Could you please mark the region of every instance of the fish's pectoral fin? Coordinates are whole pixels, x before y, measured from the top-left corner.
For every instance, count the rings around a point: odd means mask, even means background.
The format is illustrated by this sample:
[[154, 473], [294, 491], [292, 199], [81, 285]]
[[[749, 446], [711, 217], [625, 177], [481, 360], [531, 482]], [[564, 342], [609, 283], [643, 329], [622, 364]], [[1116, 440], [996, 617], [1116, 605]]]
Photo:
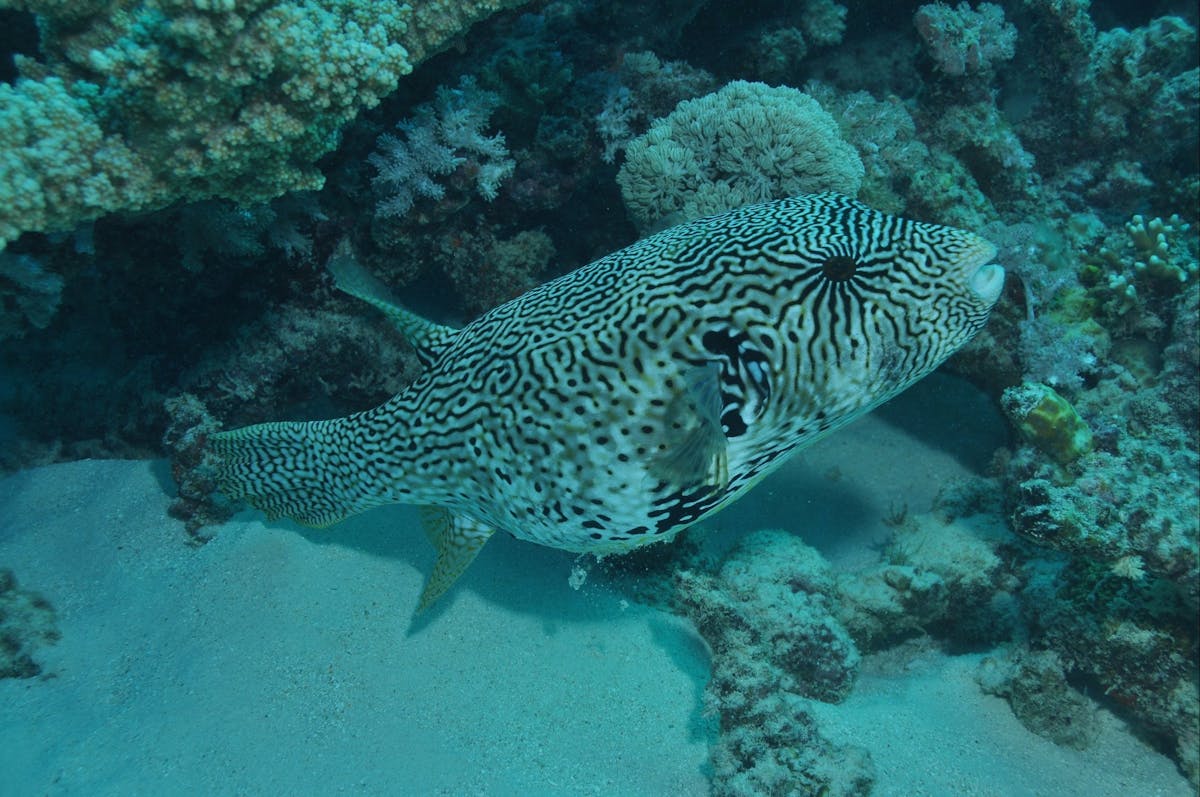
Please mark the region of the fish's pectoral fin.
[[343, 239], [325, 265], [334, 278], [335, 286], [343, 292], [379, 309], [416, 349], [420, 360], [427, 367], [435, 361], [442, 351], [458, 333], [457, 329], [430, 321], [403, 307], [380, 281], [370, 274], [356, 258], [347, 240]]
[[441, 507], [423, 506], [420, 510], [422, 525], [427, 537], [436, 549], [435, 564], [421, 595], [417, 611], [423, 612], [451, 587], [472, 562], [482, 547], [494, 532], [493, 528], [465, 515], [456, 515]]
[[686, 373], [684, 390], [677, 394], [668, 407], [666, 435], [667, 451], [650, 460], [648, 470], [655, 477], [681, 487], [710, 486], [714, 489], [723, 489], [729, 482], [727, 441], [721, 427], [721, 398], [719, 386], [720, 371], [716, 363], [710, 363], [692, 368]]

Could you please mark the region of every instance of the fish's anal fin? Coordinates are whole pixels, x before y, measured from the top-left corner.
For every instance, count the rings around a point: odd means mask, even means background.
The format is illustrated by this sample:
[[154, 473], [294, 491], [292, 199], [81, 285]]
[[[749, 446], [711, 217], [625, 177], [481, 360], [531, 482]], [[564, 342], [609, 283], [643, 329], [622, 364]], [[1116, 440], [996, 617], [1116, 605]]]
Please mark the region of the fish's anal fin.
[[685, 389], [676, 395], [668, 406], [667, 451], [649, 462], [649, 470], [655, 476], [682, 488], [709, 486], [716, 490], [724, 489], [729, 482], [727, 441], [721, 427], [721, 399], [718, 381], [720, 377], [719, 368], [714, 362], [692, 368], [685, 376]]
[[493, 528], [464, 515], [456, 515], [441, 507], [423, 506], [420, 510], [421, 521], [426, 535], [436, 550], [435, 564], [420, 598], [417, 613], [423, 612], [451, 587], [472, 562], [482, 547], [494, 532]]
[[348, 242], [344, 239], [337, 247], [325, 266], [334, 278], [335, 286], [343, 292], [375, 307], [384, 313], [388, 319], [414, 347], [422, 364], [428, 367], [436, 360], [442, 351], [459, 332], [456, 328], [435, 323], [404, 308], [378, 279], [373, 277], [356, 259]]

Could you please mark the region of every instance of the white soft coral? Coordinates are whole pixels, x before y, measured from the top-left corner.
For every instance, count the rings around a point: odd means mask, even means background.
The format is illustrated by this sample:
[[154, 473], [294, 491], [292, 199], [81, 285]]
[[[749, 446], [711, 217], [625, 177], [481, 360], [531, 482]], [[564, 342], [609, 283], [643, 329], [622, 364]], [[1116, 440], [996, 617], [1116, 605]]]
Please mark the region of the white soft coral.
[[442, 199], [446, 188], [436, 178], [453, 172], [465, 163], [474, 162], [474, 179], [476, 191], [487, 201], [495, 199], [501, 184], [512, 172], [515, 165], [508, 152], [503, 134], [484, 135], [491, 116], [500, 103], [499, 95], [479, 89], [472, 78], [463, 76], [457, 88], [439, 87], [434, 102], [420, 105], [411, 117], [396, 124], [400, 135], [384, 134], [377, 141], [379, 150], [368, 157], [368, 161], [378, 172], [371, 182], [379, 198], [376, 213], [381, 216], [403, 216], [419, 198]]

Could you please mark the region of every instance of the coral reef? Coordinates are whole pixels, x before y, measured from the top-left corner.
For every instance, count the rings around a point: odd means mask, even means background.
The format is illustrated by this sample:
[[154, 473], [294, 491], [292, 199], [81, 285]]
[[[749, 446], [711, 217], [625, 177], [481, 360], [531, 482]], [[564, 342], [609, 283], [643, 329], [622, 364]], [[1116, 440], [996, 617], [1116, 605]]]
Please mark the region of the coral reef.
[[1180, 17], [1166, 16], [1154, 19], [1147, 25], [1130, 30], [1119, 28], [1098, 33], [1090, 57], [1086, 85], [1090, 87], [1089, 120], [1094, 140], [1105, 142], [1143, 136], [1169, 141], [1182, 135], [1185, 140], [1196, 141], [1195, 113], [1198, 107], [1197, 90], [1200, 86], [1200, 71], [1195, 67], [1196, 28]]
[[678, 601], [714, 650], [766, 663], [780, 672], [781, 687], [804, 697], [833, 702], [843, 699], [853, 683], [859, 655], [850, 636], [835, 617], [829, 597], [833, 591], [833, 573], [821, 555], [792, 535], [775, 529], [748, 533], [724, 559], [716, 576], [684, 573], [678, 586]]
[[1090, 745], [1096, 732], [1095, 705], [1069, 686], [1059, 657], [1051, 651], [1008, 651], [983, 659], [977, 675], [981, 688], [988, 693], [997, 695], [1008, 700], [1017, 718], [1030, 730], [1059, 744], [1085, 750]]
[[555, 248], [551, 239], [542, 231], [526, 230], [506, 239], [498, 239], [482, 230], [477, 236], [463, 235], [446, 244], [443, 270], [463, 302], [467, 313], [478, 314], [520, 295], [538, 285], [538, 276], [546, 271], [555, 255]]
[[1020, 549], [1023, 644], [981, 676], [991, 690], [1008, 697], [1017, 715], [1031, 728], [1068, 744], [1082, 744], [1078, 697], [1062, 690], [1061, 679], [1086, 689], [1167, 749], [1194, 783], [1200, 778], [1197, 750], [1197, 639], [1193, 621], [1200, 605], [1200, 496], [1197, 491], [1200, 390], [1200, 348], [1196, 336], [1200, 294], [1195, 278], [1198, 241], [1182, 217], [1140, 215], [1124, 223], [1105, 223], [1092, 213], [1071, 214], [1053, 231], [1012, 227], [1002, 234], [1029, 254], [1019, 269], [1025, 317], [993, 331], [1016, 340], [1014, 365], [1022, 371], [1020, 383], [1007, 386], [1001, 398], [1017, 436], [1013, 449], [996, 460], [1012, 529], [1037, 547]]
[[913, 177], [923, 169], [930, 156], [929, 149], [918, 137], [914, 120], [903, 102], [894, 95], [879, 99], [864, 91], [841, 93], [828, 84], [812, 81], [805, 86], [806, 91], [837, 119], [843, 136], [858, 152], [864, 164], [864, 176], [858, 197], [867, 204], [889, 212], [902, 213], [907, 209], [909, 188]]
[[[1196, 724], [1200, 709], [1196, 694], [1194, 604], [1167, 579], [1149, 573], [1136, 556], [1101, 564], [1082, 556], [1053, 555], [1010, 534], [1000, 514], [1003, 485], [994, 479], [949, 483], [938, 496], [932, 513], [908, 516], [899, 522], [878, 564], [851, 571], [834, 570], [815, 550], [782, 531], [748, 533], [714, 570], [686, 546], [667, 552], [682, 561], [674, 580], [662, 563], [641, 572], [640, 579], [657, 577], [674, 585], [666, 600], [694, 621], [713, 651], [713, 676], [706, 698], [721, 719], [722, 736], [714, 750], [714, 766], [731, 782], [814, 784], [813, 780], [770, 781], [764, 773], [807, 772], [812, 763], [789, 752], [797, 738], [822, 747], [820, 733], [805, 708], [805, 699], [838, 700], [851, 688], [858, 654], [886, 650], [906, 640], [931, 636], [949, 649], [984, 649], [1002, 642], [1004, 647], [981, 662], [977, 677], [983, 690], [1007, 699], [1018, 719], [1034, 732], [1066, 746], [1087, 747], [1095, 734], [1097, 704], [1078, 689], [1104, 696], [1101, 702], [1162, 738], [1191, 778], [1197, 777]], [[800, 669], [786, 653], [804, 649], [815, 638], [825, 640]], [[742, 749], [757, 749], [756, 757], [737, 756]], [[770, 723], [763, 712], [768, 702], [774, 714]], [[825, 751], [838, 760], [848, 751]], [[769, 768], [757, 769], [753, 761], [769, 762]]]
[[999, 553], [1008, 540], [1000, 519], [984, 510], [999, 508], [994, 485], [965, 485], [946, 495], [939, 513], [909, 517], [898, 527], [879, 564], [856, 571], [835, 571], [817, 551], [786, 531], [768, 530], [746, 533], [715, 568], [696, 555], [695, 548], [675, 547], [683, 567], [673, 575], [656, 567], [644, 568], [639, 579], [669, 583], [667, 591], [639, 587], [643, 594], [666, 602], [692, 620], [712, 651], [713, 674], [706, 690], [706, 705], [720, 718], [721, 736], [712, 752], [716, 787], [720, 793], [861, 793], [873, 780], [870, 758], [862, 749], [830, 747], [805, 705], [808, 700], [839, 703], [853, 687], [861, 652], [881, 651], [908, 639], [933, 634], [953, 646], [977, 645], [1011, 638], [1017, 621], [1016, 594], [1020, 583]]
[[[1109, 707], [1135, 722], [1143, 732], [1161, 739], [1162, 746], [1172, 753], [1193, 784], [1200, 778], [1200, 696], [1197, 692], [1195, 604], [1189, 605], [1168, 581], [1145, 574], [1137, 562], [1120, 562], [1117, 567], [1096, 564], [1082, 557], [1049, 562], [1033, 559], [1027, 562], [1022, 602], [1030, 649], [1052, 650], [1065, 673], [1092, 686], [1090, 693], [1102, 696]], [[1063, 731], [1066, 714], [1041, 728]], [[1071, 710], [1060, 701], [1060, 708]]]
[[[1196, 20], [1175, 16], [1158, 17], [1141, 26], [1099, 30], [1086, 0], [1031, 0], [1021, 45], [1024, 57], [1013, 60], [1014, 77], [1031, 92], [1018, 117], [1017, 130], [1028, 150], [1036, 156], [1043, 178], [1057, 185], [1078, 210], [1089, 204], [1130, 214], [1142, 210], [1137, 200], [1153, 196], [1156, 205], [1195, 207], [1199, 127], [1194, 123], [1200, 110], [1200, 71], [1195, 62]], [[1066, 140], [1077, 141], [1076, 147], [1063, 147]]]
[[49, 272], [39, 260], [31, 255], [0, 251], [0, 339], [22, 336], [28, 326], [38, 329], [45, 329], [53, 318], [61, 301], [63, 281], [59, 275]]
[[239, 262], [260, 256], [269, 251], [281, 253], [293, 261], [311, 257], [313, 253], [313, 241], [309, 228], [316, 222], [326, 220], [312, 192], [298, 192], [288, 194], [268, 204], [240, 207], [222, 199], [191, 203], [163, 214], [173, 219], [181, 266], [192, 272], [200, 272], [207, 262], [215, 259]]
[[[319, 310], [290, 306], [275, 309], [244, 331], [236, 344], [201, 361], [178, 379], [182, 391], [202, 396], [206, 411], [235, 423], [237, 418], [252, 418], [282, 407], [337, 404], [364, 407], [398, 391], [419, 369], [415, 356], [402, 337], [347, 298], [350, 313], [331, 309]], [[348, 365], [354, 373], [350, 379], [339, 379]]]
[[60, 636], [57, 626], [55, 612], [48, 602], [38, 594], [20, 588], [12, 572], [7, 569], [0, 569], [0, 678], [29, 678], [39, 675], [42, 669], [34, 657], [39, 647], [55, 642]]
[[212, 528], [233, 516], [234, 506], [217, 491], [213, 456], [206, 446], [207, 435], [220, 430], [221, 426], [196, 396], [187, 393], [167, 399], [164, 403], [164, 410], [169, 418], [162, 445], [171, 455], [172, 476], [178, 488], [177, 495], [169, 509], [170, 515], [184, 521], [186, 531], [200, 542], [208, 540]]
[[[1139, 217], [1110, 234], [1085, 233], [1102, 241], [1085, 260], [1067, 264], [1078, 271], [1074, 279], [1040, 278], [1044, 283], [1057, 284], [1054, 301], [1038, 307], [1042, 328], [1040, 357], [1059, 364], [1073, 362], [1074, 340], [1091, 340], [1088, 372], [1063, 379], [1058, 391], [1032, 382], [1006, 392], [1005, 405], [1016, 427], [1032, 445], [1019, 447], [1008, 464], [1010, 513], [1016, 530], [1044, 544], [1109, 564], [1136, 561], [1149, 572], [1173, 580], [1196, 604], [1199, 600], [1200, 499], [1192, 487], [1200, 462], [1197, 450], [1194, 317], [1200, 312], [1200, 292], [1190, 275], [1196, 267], [1198, 241], [1181, 220], [1148, 222]], [[1168, 371], [1165, 352], [1179, 358]]]
[[439, 86], [435, 103], [418, 106], [413, 116], [396, 124], [404, 139], [387, 133], [379, 138], [380, 151], [372, 154], [368, 159], [377, 172], [371, 183], [381, 196], [375, 209], [378, 216], [404, 216], [418, 198], [442, 199], [445, 195], [445, 187], [433, 179], [461, 168], [472, 175], [473, 188], [488, 202], [496, 198], [500, 184], [512, 174], [515, 165], [507, 150], [503, 134], [484, 135], [483, 131], [500, 102], [500, 95], [480, 90], [472, 78], [464, 76], [455, 90]]
[[1007, 61], [1015, 55], [1017, 28], [1005, 20], [1003, 7], [992, 3], [980, 3], [976, 10], [964, 1], [953, 7], [940, 2], [920, 6], [914, 16], [914, 24], [927, 52], [941, 72], [952, 77], [993, 71], [999, 62]]
[[615, 161], [617, 153], [623, 151], [632, 139], [645, 133], [652, 121], [667, 116], [680, 102], [710, 93], [719, 87], [718, 81], [708, 72], [680, 61], [661, 61], [653, 52], [632, 52], [624, 54], [619, 73], [619, 82], [608, 89], [602, 110], [595, 118], [596, 131], [604, 141], [603, 161], [611, 163]]
[[244, 203], [262, 202], [290, 190], [319, 188], [324, 179], [313, 163], [337, 144], [339, 127], [395, 89], [401, 76], [472, 23], [507, 4], [501, 0], [391, 4], [316, 0], [198, 3], [181, 0], [118, 3], [77, 6], [31, 0], [3, 4], [39, 14], [43, 62], [19, 57], [20, 81], [0, 85], [0, 153], [4, 212], [0, 219], [0, 245], [29, 230], [64, 230], [107, 213], [158, 208], [175, 201], [221, 197]]
[[1200, 90], [1195, 9], [1182, 4], [1123, 5], [1104, 0], [1025, 0], [1019, 3], [850, 4], [824, 0], [746, 6], [695, 1], [538, 4], [534, 13], [500, 13], [516, 0], [436, 0], [383, 4], [351, 0], [0, 0], [13, 62], [0, 85], [0, 403], [7, 432], [0, 467], [90, 456], [171, 456], [179, 494], [172, 508], [198, 541], [232, 508], [213, 498], [202, 443], [219, 423], [341, 414], [377, 403], [419, 373], [414, 354], [377, 313], [333, 291], [322, 265], [341, 240], [406, 304], [441, 322], [458, 323], [668, 222], [788, 193], [836, 188], [886, 211], [977, 230], [997, 245], [1010, 279], [987, 328], [948, 364], [1006, 410], [1011, 443], [994, 455], [988, 477], [944, 487], [933, 510], [898, 515], [876, 562], [843, 573], [781, 531], [750, 534], [716, 567], [703, 563], [687, 541], [647, 549], [657, 565], [631, 589], [691, 617], [714, 653], [706, 703], [722, 726], [712, 757], [719, 793], [865, 792], [874, 776], [864, 753], [823, 740], [811, 701], [837, 701], [854, 687], [857, 657], [913, 640], [985, 654], [980, 687], [1005, 699], [1025, 726], [1063, 745], [1086, 746], [1096, 705], [1115, 712], [1200, 782], [1196, 613], [1200, 610]]
[[838, 575], [836, 613], [864, 652], [881, 650], [902, 641], [928, 633], [950, 640], [954, 645], [974, 645], [1006, 639], [1013, 631], [1015, 620], [1013, 603], [1017, 582], [996, 551], [1005, 534], [1002, 523], [992, 515], [973, 512], [965, 517], [951, 517], [943, 513], [907, 516], [896, 529], [878, 565]]
[[1068, 472], [1035, 447], [1022, 447], [1009, 461], [1009, 506], [1015, 530], [1044, 545], [1114, 567], [1123, 562], [1174, 581], [1194, 605], [1200, 606], [1200, 592], [1196, 526], [1200, 511], [1200, 499], [1188, 484], [1200, 465], [1200, 459], [1182, 432], [1171, 423], [1162, 421], [1165, 405], [1155, 400], [1127, 400], [1122, 408], [1131, 417], [1100, 416], [1103, 429], [1095, 451], [1080, 455]]
[[647, 231], [669, 220], [674, 223], [747, 204], [790, 195], [830, 190], [856, 195], [865, 171], [857, 153], [843, 140], [834, 120], [813, 98], [795, 89], [736, 80], [715, 93], [680, 103], [670, 115], [655, 122], [647, 133], [630, 143], [617, 180], [628, 211], [640, 228]]
[[805, 793], [857, 794], [867, 792], [875, 777], [868, 753], [858, 748], [835, 746], [823, 738], [805, 702], [812, 699], [835, 703], [845, 697], [853, 683], [860, 657], [852, 639], [832, 613], [833, 577], [829, 567], [816, 551], [784, 532], [768, 530], [746, 535], [724, 560], [717, 575], [683, 570], [675, 580], [676, 607], [692, 620], [712, 651], [713, 672], [705, 693], [706, 706], [720, 718], [721, 736], [712, 753], [715, 793], [727, 795]]
[[848, 10], [845, 6], [831, 0], [805, 0], [801, 5], [800, 24], [809, 41], [819, 46], [831, 46], [841, 43], [845, 33]]

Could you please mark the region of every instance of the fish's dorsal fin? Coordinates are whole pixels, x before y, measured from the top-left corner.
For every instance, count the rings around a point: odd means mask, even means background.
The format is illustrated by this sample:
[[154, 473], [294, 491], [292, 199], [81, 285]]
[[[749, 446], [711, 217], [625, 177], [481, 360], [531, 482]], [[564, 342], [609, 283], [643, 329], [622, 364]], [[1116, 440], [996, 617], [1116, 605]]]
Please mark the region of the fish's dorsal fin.
[[348, 242], [343, 239], [325, 266], [334, 278], [335, 286], [340, 290], [381, 310], [414, 347], [423, 365], [427, 367], [437, 360], [441, 352], [458, 333], [456, 328], [435, 323], [406, 309], [396, 300], [382, 283], [371, 275], [355, 258]]
[[472, 562], [482, 547], [494, 532], [493, 528], [465, 515], [456, 515], [443, 508], [423, 505], [420, 509], [422, 525], [427, 537], [437, 550], [435, 564], [420, 598], [417, 612], [423, 612], [451, 587]]
[[668, 407], [667, 451], [650, 461], [649, 470], [655, 476], [682, 488], [692, 488], [705, 485], [722, 490], [729, 482], [727, 442], [721, 427], [720, 369], [716, 363], [710, 362], [690, 369], [685, 376], [685, 389], [677, 394]]

